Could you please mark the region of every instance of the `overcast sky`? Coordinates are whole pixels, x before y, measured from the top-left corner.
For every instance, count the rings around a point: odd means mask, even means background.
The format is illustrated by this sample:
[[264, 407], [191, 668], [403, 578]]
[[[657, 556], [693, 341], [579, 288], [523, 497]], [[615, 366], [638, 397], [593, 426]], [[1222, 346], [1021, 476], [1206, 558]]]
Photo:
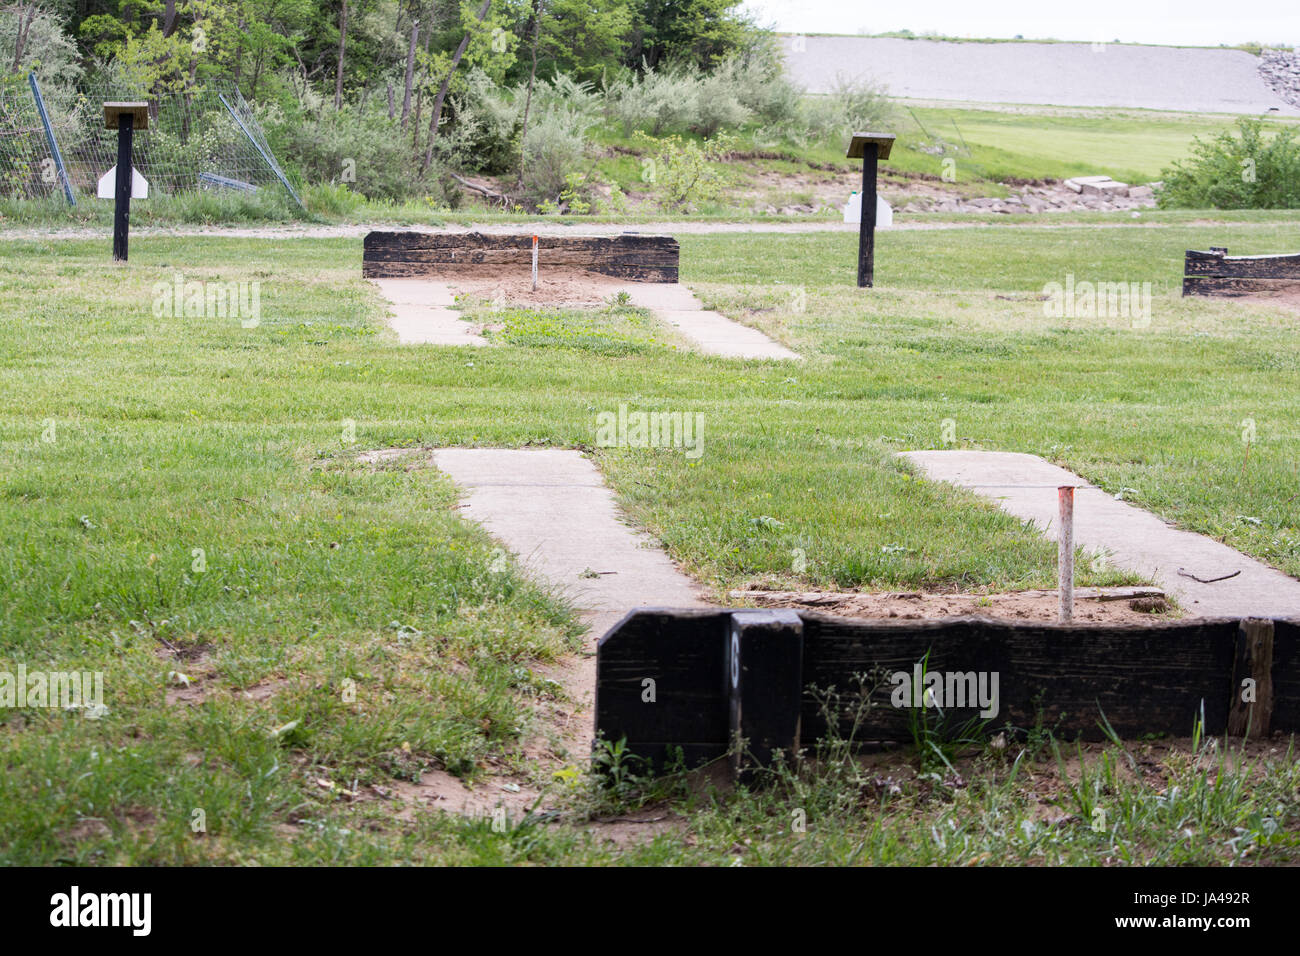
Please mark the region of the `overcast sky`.
[[1137, 42], [1176, 45], [1212, 46], [1256, 41], [1300, 47], [1300, 0], [1080, 0], [1076, 3], [1046, 3], [1041, 0], [925, 0], [919, 3], [864, 3], [859, 0], [746, 0], [745, 6], [763, 25], [773, 25], [782, 32], [877, 33], [908, 29], [915, 33], [934, 32], [952, 36], [1041, 39]]

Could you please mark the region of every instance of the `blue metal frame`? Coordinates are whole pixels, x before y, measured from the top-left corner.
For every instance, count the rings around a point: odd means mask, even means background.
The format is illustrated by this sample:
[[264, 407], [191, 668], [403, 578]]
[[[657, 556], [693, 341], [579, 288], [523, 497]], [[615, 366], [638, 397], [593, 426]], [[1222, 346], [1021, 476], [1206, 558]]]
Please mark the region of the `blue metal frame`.
[[29, 75], [29, 82], [44, 130], [48, 145], [63, 185], [66, 198], [70, 205], [75, 206], [76, 201], [68, 175], [47, 112], [34, 70]]

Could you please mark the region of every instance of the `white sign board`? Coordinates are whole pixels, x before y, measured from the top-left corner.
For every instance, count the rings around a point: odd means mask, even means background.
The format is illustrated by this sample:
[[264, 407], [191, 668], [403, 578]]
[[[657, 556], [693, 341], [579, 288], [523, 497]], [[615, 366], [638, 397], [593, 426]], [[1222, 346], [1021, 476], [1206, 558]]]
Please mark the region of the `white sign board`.
[[[116, 174], [116, 166], [114, 166], [98, 180], [97, 194], [98, 198], [115, 198]], [[136, 169], [132, 168], [132, 176], [131, 199], [142, 199], [148, 197], [148, 183], [142, 175]]]
[[[861, 207], [862, 197], [860, 192], [855, 191], [851, 195], [844, 208], [844, 222], [856, 224], [861, 223]], [[893, 219], [892, 207], [881, 197], [877, 194], [876, 229], [883, 229], [892, 227]]]

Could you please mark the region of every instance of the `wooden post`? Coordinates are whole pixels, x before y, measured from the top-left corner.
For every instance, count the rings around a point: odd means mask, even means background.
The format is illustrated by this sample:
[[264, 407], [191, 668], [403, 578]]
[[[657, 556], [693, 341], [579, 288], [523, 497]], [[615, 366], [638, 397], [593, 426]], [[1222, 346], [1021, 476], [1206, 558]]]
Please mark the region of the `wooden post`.
[[868, 288], [873, 286], [874, 274], [874, 235], [876, 223], [878, 201], [877, 197], [878, 145], [870, 142], [864, 147], [859, 240], [859, 254], [857, 284], [860, 288]]
[[1273, 679], [1274, 623], [1268, 619], [1248, 618], [1240, 622], [1236, 655], [1233, 672], [1233, 687], [1227, 726], [1228, 734], [1235, 736], [1246, 736], [1247, 732], [1258, 738], [1266, 737], [1270, 734], [1273, 708]]
[[847, 154], [848, 158], [861, 158], [863, 162], [857, 286], [863, 288], [873, 287], [874, 282], [874, 235], [876, 223], [878, 161], [889, 157], [895, 137], [893, 134], [870, 133], [854, 133]]
[[1073, 617], [1074, 589], [1074, 535], [1073, 530], [1074, 486], [1059, 486], [1058, 491], [1059, 506], [1058, 557], [1059, 618], [1062, 623], [1070, 623]]
[[126, 261], [128, 257], [129, 210], [132, 185], [133, 115], [127, 111], [118, 115], [118, 147], [115, 186], [115, 199], [113, 241], [113, 261]]
[[727, 650], [726, 674], [733, 775], [742, 780], [750, 776], [753, 766], [770, 766], [774, 750], [780, 749], [791, 760], [799, 748], [802, 683], [803, 628], [802, 619], [792, 610], [740, 610], [733, 612]]
[[114, 192], [115, 208], [114, 212], [113, 261], [126, 261], [128, 257], [129, 213], [133, 182], [133, 134], [135, 130], [144, 130], [148, 128], [148, 104], [144, 102], [104, 102], [103, 107], [105, 128], [118, 130], [118, 148]]
[[538, 236], [534, 235], [532, 238], [532, 290], [536, 292], [538, 280]]

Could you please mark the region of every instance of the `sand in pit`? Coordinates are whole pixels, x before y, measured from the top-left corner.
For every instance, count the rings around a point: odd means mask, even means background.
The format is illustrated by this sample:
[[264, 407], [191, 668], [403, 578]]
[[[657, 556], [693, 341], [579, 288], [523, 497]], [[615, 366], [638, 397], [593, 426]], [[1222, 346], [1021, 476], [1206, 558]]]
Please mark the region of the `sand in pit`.
[[[1057, 593], [1040, 591], [991, 595], [963, 594], [928, 594], [917, 592], [864, 593], [761, 592], [731, 592], [731, 598], [752, 606], [790, 608], [855, 618], [934, 619], [961, 616], [982, 616], [1001, 620], [1050, 623], [1058, 621], [1059, 601]], [[1143, 624], [1183, 616], [1158, 597], [1140, 597], [1120, 600], [1076, 599], [1073, 623], [1120, 625]]]
[[1230, 298], [1234, 301], [1251, 304], [1281, 307], [1300, 314], [1300, 282], [1280, 287], [1275, 290], [1263, 291], [1240, 296], [1225, 297], [1217, 296], [1212, 298]]
[[549, 267], [539, 277], [537, 289], [533, 290], [530, 272], [510, 273], [488, 276], [466, 272], [443, 271], [435, 278], [446, 283], [464, 300], [480, 300], [502, 305], [540, 306], [599, 305], [634, 283], [586, 270]]

